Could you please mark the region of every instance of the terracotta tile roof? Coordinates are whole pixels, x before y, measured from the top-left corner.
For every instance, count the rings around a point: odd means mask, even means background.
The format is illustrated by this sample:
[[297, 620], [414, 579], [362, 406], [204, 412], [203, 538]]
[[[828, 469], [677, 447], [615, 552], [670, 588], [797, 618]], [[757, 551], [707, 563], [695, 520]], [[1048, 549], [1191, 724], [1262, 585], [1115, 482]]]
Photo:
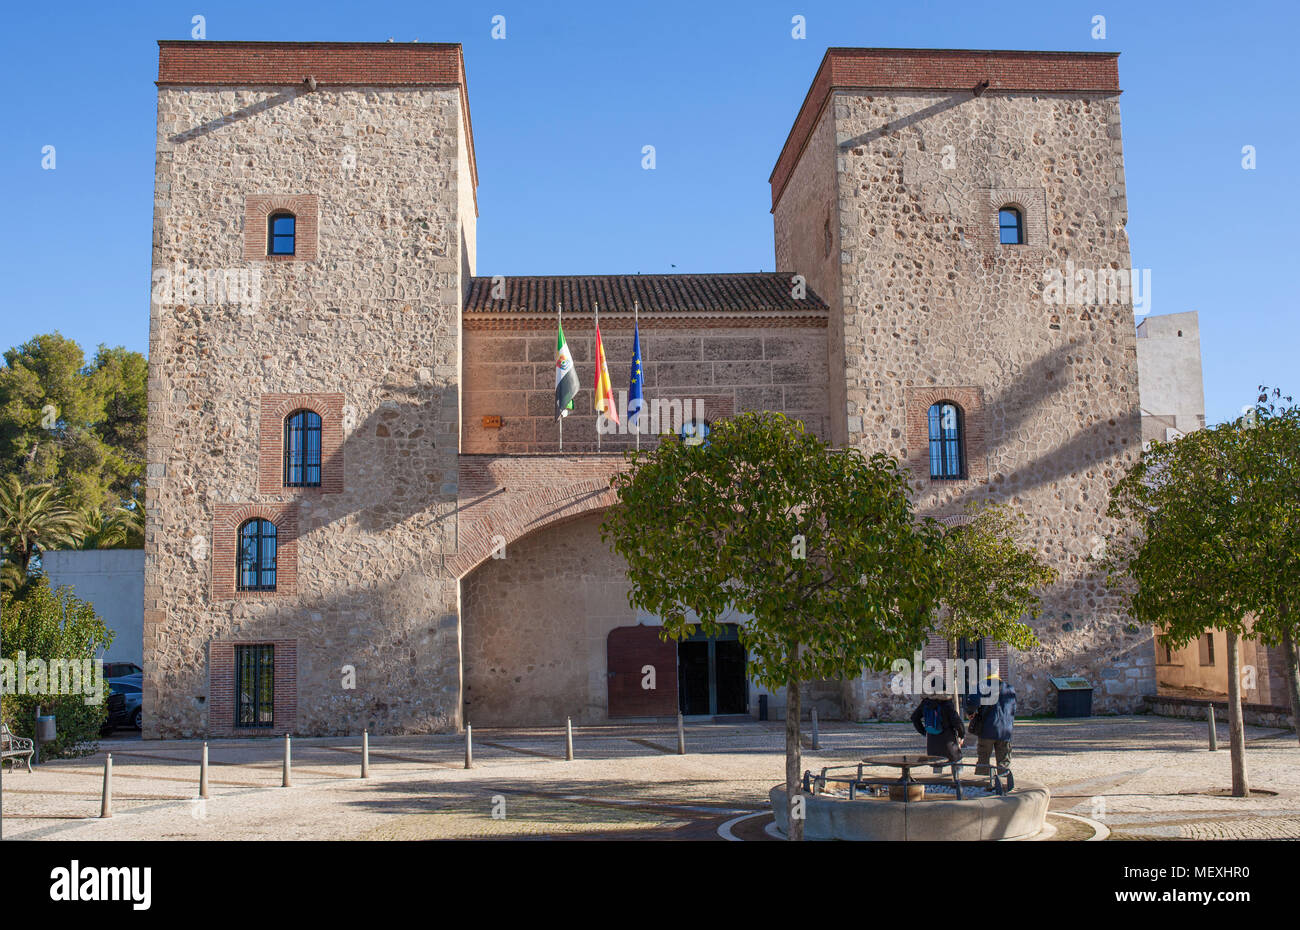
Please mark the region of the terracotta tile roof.
[[826, 303], [806, 285], [806, 296], [800, 299], [792, 297], [794, 272], [765, 273], [556, 276], [504, 276], [504, 296], [493, 298], [493, 277], [472, 277], [465, 313], [555, 313], [557, 303], [562, 303], [564, 312], [589, 313], [596, 303], [602, 312], [631, 312], [636, 301], [641, 313], [705, 313], [768, 312], [822, 314], [828, 309]]

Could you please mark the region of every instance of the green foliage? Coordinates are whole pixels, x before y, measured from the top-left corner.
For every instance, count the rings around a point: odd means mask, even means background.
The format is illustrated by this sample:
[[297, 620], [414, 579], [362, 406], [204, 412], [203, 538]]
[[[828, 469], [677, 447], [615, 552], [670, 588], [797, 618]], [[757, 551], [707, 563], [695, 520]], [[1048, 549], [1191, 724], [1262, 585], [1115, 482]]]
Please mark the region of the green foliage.
[[945, 609], [935, 625], [935, 632], [947, 640], [976, 639], [987, 636], [1023, 651], [1041, 645], [1031, 627], [1021, 619], [1027, 615], [1035, 619], [1040, 613], [1040, 600], [1035, 589], [1056, 581], [1057, 572], [1042, 562], [1037, 552], [1016, 543], [1017, 532], [1028, 521], [999, 506], [971, 507], [971, 522], [949, 528], [944, 540], [944, 584], [942, 602]]
[[101, 345], [89, 366], [78, 344], [56, 333], [41, 335], [5, 353], [6, 366], [0, 369], [0, 476], [17, 478], [24, 484], [52, 484], [59, 488], [70, 509], [112, 509], [125, 504], [143, 487], [147, 401], [147, 362], [141, 354]]
[[54, 486], [49, 484], [23, 485], [15, 475], [7, 475], [0, 479], [0, 544], [6, 561], [18, 566], [20, 577], [26, 577], [32, 559], [44, 549], [73, 546], [82, 525], [80, 517], [66, 505]]
[[[68, 587], [51, 591], [45, 578], [30, 581], [19, 593], [0, 594], [0, 657], [16, 662], [21, 652], [27, 660], [93, 659], [98, 652], [111, 644], [113, 634], [95, 613], [92, 605], [76, 598]], [[38, 704], [44, 713], [56, 715], [56, 741], [42, 745], [42, 755], [48, 758], [84, 754], [94, 751], [100, 728], [107, 717], [107, 690], [106, 686], [98, 702], [87, 705], [83, 694], [50, 695], [6, 694], [3, 698], [4, 720], [15, 734], [31, 738], [34, 734], [34, 716]]]
[[75, 540], [78, 549], [142, 548], [142, 509], [138, 507], [133, 508], [119, 507], [108, 510], [94, 509], [83, 512], [80, 516], [80, 524]]
[[923, 647], [941, 591], [940, 528], [932, 521], [916, 521], [908, 498], [907, 481], [896, 461], [880, 453], [867, 458], [857, 449], [835, 450], [779, 413], [748, 413], [714, 425], [707, 445], [690, 446], [668, 437], [654, 450], [629, 453], [632, 469], [611, 479], [619, 498], [602, 525], [602, 536], [629, 563], [630, 604], [661, 616], [667, 637], [682, 639], [698, 624], [713, 635], [731, 610], [752, 614], [754, 621], [740, 626], [739, 637], [749, 656], [749, 676], [773, 690], [792, 682], [857, 675], [864, 668], [885, 669], [893, 659]]
[[1288, 403], [1280, 409], [1263, 387], [1255, 409], [1235, 421], [1192, 432], [1172, 442], [1154, 442], [1112, 491], [1109, 515], [1127, 521], [1129, 533], [1109, 539], [1107, 565], [1112, 583], [1128, 593], [1134, 619], [1157, 626], [1175, 649], [1216, 628], [1276, 644], [1286, 631], [1298, 636], [1296, 579], [1300, 577], [1300, 408], [1274, 390], [1271, 397]]

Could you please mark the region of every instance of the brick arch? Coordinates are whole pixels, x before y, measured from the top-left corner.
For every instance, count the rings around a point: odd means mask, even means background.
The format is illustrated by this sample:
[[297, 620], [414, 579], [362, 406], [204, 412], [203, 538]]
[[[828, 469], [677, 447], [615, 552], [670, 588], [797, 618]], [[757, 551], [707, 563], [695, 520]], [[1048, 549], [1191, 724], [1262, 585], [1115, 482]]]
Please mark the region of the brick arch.
[[[344, 395], [340, 393], [300, 393], [296, 394], [263, 394], [260, 399], [259, 420], [259, 456], [258, 489], [260, 494], [294, 497], [316, 493], [325, 494], [341, 493], [344, 488], [344, 428]], [[285, 421], [288, 415], [299, 410], [309, 410], [321, 417], [321, 454], [322, 472], [321, 485], [316, 488], [290, 488], [283, 485], [283, 452]]]
[[568, 522], [589, 514], [605, 510], [617, 500], [607, 477], [585, 479], [563, 485], [515, 491], [503, 489], [494, 496], [465, 508], [459, 531], [460, 549], [456, 555], [447, 559], [446, 566], [457, 578], [463, 578], [489, 558], [494, 548], [493, 539], [498, 536], [504, 538], [506, 546], [530, 534]]
[[983, 392], [980, 388], [969, 386], [929, 386], [922, 388], [911, 388], [906, 393], [906, 463], [917, 479], [929, 482], [929, 452], [928, 411], [935, 403], [946, 402], [955, 404], [961, 412], [966, 454], [967, 479], [960, 482], [944, 482], [948, 485], [977, 483], [988, 480], [986, 436], [987, 422]]
[[[214, 509], [210, 591], [214, 600], [273, 598], [295, 593], [297, 573], [298, 512], [295, 502], [267, 503], [217, 504]], [[276, 590], [272, 592], [261, 591], [241, 592], [236, 587], [237, 537], [239, 528], [247, 521], [256, 518], [266, 519], [276, 525]]]
[[[246, 196], [243, 214], [244, 228], [244, 258], [248, 260], [311, 261], [316, 260], [319, 217], [319, 196], [311, 194], [281, 195], [271, 194], [259, 194]], [[288, 256], [267, 256], [267, 219], [274, 212], [289, 212], [295, 217], [295, 254]]]

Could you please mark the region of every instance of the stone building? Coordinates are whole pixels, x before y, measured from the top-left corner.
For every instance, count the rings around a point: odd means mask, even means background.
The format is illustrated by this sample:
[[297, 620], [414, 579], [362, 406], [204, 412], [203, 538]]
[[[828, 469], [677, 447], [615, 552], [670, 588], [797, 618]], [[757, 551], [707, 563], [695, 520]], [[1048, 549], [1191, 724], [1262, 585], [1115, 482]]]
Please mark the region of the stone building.
[[[1169, 441], [1206, 426], [1198, 313], [1192, 311], [1147, 317], [1137, 327], [1143, 441]], [[1228, 689], [1227, 636], [1222, 630], [1212, 630], [1185, 646], [1175, 648], [1158, 635], [1156, 647], [1157, 690], [1162, 699], [1162, 713], [1177, 706], [1168, 698], [1201, 700], [1226, 699]], [[1284, 649], [1244, 638], [1241, 643], [1240, 664], [1251, 673], [1243, 676], [1242, 701], [1260, 708], [1286, 705]], [[1194, 713], [1203, 713], [1203, 707], [1190, 704]]]
[[[1026, 538], [1062, 573], [1037, 624], [1042, 649], [1010, 656], [1001, 643], [960, 643], [963, 656], [994, 655], [1010, 666], [1025, 712], [1051, 709], [1050, 674], [1093, 678], [1098, 711], [1133, 711], [1155, 689], [1153, 636], [1131, 623], [1087, 560], [1107, 531], [1106, 492], [1139, 451], [1141, 436], [1120, 126], [1116, 54], [828, 49], [770, 179], [777, 273], [554, 277], [477, 276], [475, 155], [462, 51], [457, 44], [160, 42], [144, 632], [147, 736], [421, 732], [477, 725], [584, 723], [676, 713], [756, 714], [764, 693], [744, 677], [744, 652], [735, 635], [661, 644], [654, 619], [628, 608], [624, 568], [597, 535], [612, 476], [637, 436], [598, 434], [591, 408], [593, 316], [597, 308], [615, 387], [626, 385], [634, 319], [639, 322], [646, 394], [678, 430], [750, 410], [783, 410], [834, 443], [893, 453], [909, 467], [920, 512], [953, 521], [970, 502], [1005, 501], [1028, 515]], [[894, 717], [906, 703], [875, 676], [809, 686], [809, 699], [829, 715]], [[553, 416], [556, 305], [584, 387], [561, 434]], [[655, 691], [638, 687], [645, 663], [660, 669]], [[950, 646], [935, 639], [926, 654], [946, 657]]]

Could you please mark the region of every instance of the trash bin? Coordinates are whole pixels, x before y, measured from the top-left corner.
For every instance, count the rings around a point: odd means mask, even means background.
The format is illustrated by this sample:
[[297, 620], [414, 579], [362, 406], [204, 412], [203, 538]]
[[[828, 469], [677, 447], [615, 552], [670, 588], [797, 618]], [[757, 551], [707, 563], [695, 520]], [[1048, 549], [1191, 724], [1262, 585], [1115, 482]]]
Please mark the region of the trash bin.
[[56, 739], [55, 715], [43, 715], [36, 717], [35, 739], [39, 742], [50, 742]]
[[768, 714], [768, 695], [762, 694], [764, 695], [759, 695], [759, 715], [758, 719], [761, 721], [766, 721], [769, 719]]
[[1052, 677], [1051, 682], [1058, 692], [1057, 717], [1072, 718], [1090, 717], [1093, 688], [1089, 681], [1080, 677]]

